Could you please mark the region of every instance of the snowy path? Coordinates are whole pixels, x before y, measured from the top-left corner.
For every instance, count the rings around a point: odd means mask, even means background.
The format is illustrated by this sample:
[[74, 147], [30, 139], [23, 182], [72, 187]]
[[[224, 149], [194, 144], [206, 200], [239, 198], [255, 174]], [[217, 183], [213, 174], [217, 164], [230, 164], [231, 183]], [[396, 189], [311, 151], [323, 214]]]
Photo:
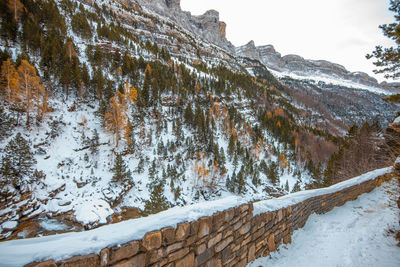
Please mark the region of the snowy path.
[[393, 181], [385, 184], [368, 194], [361, 195], [357, 200], [346, 203], [343, 207], [338, 207], [325, 215], [311, 215], [304, 228], [297, 230], [292, 237], [292, 244], [280, 247], [280, 250], [265, 258], [261, 258], [248, 265], [248, 267], [269, 266], [322, 266], [326, 267], [337, 266], [377, 266], [381, 267], [400, 266], [400, 247], [396, 246], [397, 242], [392, 234], [388, 234], [388, 230], [399, 230], [399, 211], [396, 202], [399, 196], [397, 181]]

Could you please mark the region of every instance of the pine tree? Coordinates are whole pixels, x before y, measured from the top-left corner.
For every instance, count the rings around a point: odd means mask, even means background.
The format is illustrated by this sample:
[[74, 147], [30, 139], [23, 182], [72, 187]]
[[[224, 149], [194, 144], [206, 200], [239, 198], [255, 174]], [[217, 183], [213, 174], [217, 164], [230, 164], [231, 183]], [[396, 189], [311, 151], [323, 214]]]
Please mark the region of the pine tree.
[[257, 187], [258, 186], [261, 184], [261, 181], [259, 177], [259, 173], [258, 170], [254, 172], [252, 180], [253, 185]]
[[150, 200], [145, 203], [145, 209], [146, 213], [151, 214], [159, 212], [167, 209], [171, 206], [169, 202], [166, 198], [164, 194], [165, 181], [157, 177], [153, 177], [148, 185], [148, 186], [150, 193]]
[[151, 76], [151, 68], [149, 64], [148, 64], [145, 71], [145, 75], [143, 87], [140, 94], [141, 98], [141, 104], [146, 107], [149, 103], [150, 92]]
[[245, 186], [246, 184], [245, 173], [243, 165], [237, 176], [236, 185], [236, 192], [239, 194], [243, 194], [247, 191]]
[[121, 154], [117, 154], [116, 157], [113, 168], [111, 168], [111, 172], [113, 173], [112, 182], [117, 184], [126, 185], [130, 183], [132, 179], [130, 170], [128, 168], [125, 162], [124, 162]]
[[137, 173], [139, 174], [143, 172], [144, 168], [144, 159], [141, 157], [140, 156], [139, 162], [137, 166]]
[[191, 126], [193, 122], [193, 118], [194, 116], [191, 108], [191, 104], [189, 103], [185, 109], [184, 113], [184, 117], [185, 123]]
[[285, 188], [286, 192], [290, 192], [288, 191], [290, 190], [288, 180], [286, 180]]
[[298, 179], [295, 184], [291, 192], [291, 193], [295, 193], [296, 192], [301, 191], [301, 183], [300, 179]]
[[21, 135], [19, 132], [7, 145], [4, 150], [4, 155], [2, 159], [1, 166], [1, 173], [7, 184], [12, 184], [16, 189], [20, 190], [21, 186], [25, 184], [22, 178], [32, 176], [33, 172], [33, 165], [37, 163], [28, 143]]
[[0, 141], [8, 137], [12, 134], [12, 131], [15, 126], [15, 122], [9, 115], [5, 113], [3, 108], [1, 106], [0, 109]]
[[376, 46], [375, 50], [370, 54], [366, 55], [367, 59], [374, 58], [377, 60], [373, 64], [380, 69], [374, 70], [374, 73], [381, 73], [385, 74], [385, 78], [396, 78], [400, 77], [400, 36], [399, 32], [400, 22], [400, 0], [391, 0], [389, 10], [395, 13], [394, 18], [395, 18], [395, 22], [389, 24], [385, 24], [380, 26], [385, 36], [395, 41], [396, 45], [395, 47], [384, 48], [380, 45]]
[[272, 162], [267, 170], [267, 172], [266, 174], [268, 178], [273, 185], [278, 185], [279, 181], [279, 167], [277, 163], [276, 162]]
[[92, 133], [92, 137], [89, 142], [90, 150], [91, 154], [93, 155], [98, 153], [99, 140], [99, 136], [97, 131], [95, 128]]
[[236, 176], [234, 172], [232, 175], [232, 178], [231, 178], [228, 176], [226, 180], [226, 187], [228, 190], [229, 191], [233, 193], [235, 192], [234, 183], [234, 182], [236, 178]]

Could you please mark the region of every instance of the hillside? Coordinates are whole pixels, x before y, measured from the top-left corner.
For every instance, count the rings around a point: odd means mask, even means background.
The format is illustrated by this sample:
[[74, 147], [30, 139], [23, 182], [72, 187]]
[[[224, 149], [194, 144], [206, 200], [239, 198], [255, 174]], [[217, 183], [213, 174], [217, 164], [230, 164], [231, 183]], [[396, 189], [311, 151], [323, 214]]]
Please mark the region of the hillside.
[[[225, 37], [225, 24], [219, 21], [218, 13], [213, 10], [197, 18], [181, 10], [178, 1], [130, 1], [20, 0], [11, 5], [4, 1], [0, 3], [1, 29], [0, 52], [2, 87], [0, 114], [1, 188], [0, 221], [1, 239], [23, 238], [69, 231], [78, 231], [158, 212], [173, 207], [233, 196], [239, 196], [247, 201], [264, 199], [337, 182], [331, 179], [334, 166], [340, 165], [341, 154], [333, 159], [332, 155], [351, 143], [344, 136], [353, 123], [358, 123], [361, 133], [378, 136], [379, 144], [383, 142], [376, 125], [371, 122], [379, 113], [383, 126], [394, 118], [396, 105], [382, 102], [380, 95], [362, 90], [337, 87], [331, 90], [349, 91], [346, 96], [342, 94], [344, 106], [335, 106], [330, 102], [324, 104], [333, 108], [321, 111], [322, 107], [303, 99], [299, 91], [322, 92], [325, 85], [296, 81], [274, 76], [261, 61], [236, 55], [236, 50]], [[388, 164], [386, 158], [357, 170], [358, 174]], [[336, 127], [322, 124], [330, 118], [340, 125]], [[383, 148], [372, 151], [370, 156], [383, 152]]]

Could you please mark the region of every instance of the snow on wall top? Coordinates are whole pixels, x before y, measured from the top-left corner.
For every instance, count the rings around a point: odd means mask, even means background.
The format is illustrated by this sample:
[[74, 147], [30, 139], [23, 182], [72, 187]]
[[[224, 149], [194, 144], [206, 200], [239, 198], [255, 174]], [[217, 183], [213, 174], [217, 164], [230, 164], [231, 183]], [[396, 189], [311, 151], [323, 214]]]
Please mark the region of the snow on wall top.
[[391, 172], [392, 166], [387, 168], [379, 169], [372, 171], [351, 179], [342, 182], [329, 187], [325, 188], [303, 191], [281, 197], [257, 202], [253, 204], [254, 211], [253, 212], [253, 217], [267, 212], [274, 211], [297, 204], [306, 200], [310, 198], [323, 195], [337, 192], [349, 187], [360, 184], [366, 181], [373, 179], [377, 177]]
[[[205, 216], [210, 216], [214, 213], [247, 203], [246, 199], [233, 196], [218, 200], [205, 202], [183, 207], [176, 207], [160, 213], [141, 218], [126, 221], [83, 232], [70, 233], [26, 239], [8, 241], [0, 243], [0, 266], [22, 266], [31, 262], [52, 259], [57, 261], [79, 255], [87, 255], [93, 253], [99, 253], [101, 249], [126, 243], [133, 240], [140, 240], [146, 233], [171, 226], [176, 227], [177, 224], [188, 221], [193, 221]], [[353, 179], [334, 185], [328, 188], [300, 192], [278, 198], [262, 201], [254, 203], [254, 216], [267, 212], [277, 210], [300, 202], [312, 197], [336, 192], [348, 187], [359, 184], [365, 181], [373, 179], [378, 176], [388, 173], [393, 169], [389, 167], [369, 172]]]
[[214, 213], [247, 203], [246, 199], [232, 196], [223, 199], [195, 204], [183, 207], [176, 207], [160, 213], [141, 218], [126, 221], [97, 228], [89, 231], [68, 233], [63, 234], [18, 240], [14, 240], [0, 243], [0, 266], [22, 266], [31, 262], [52, 259], [57, 261], [79, 255], [87, 255], [93, 253], [99, 253], [101, 249], [126, 243], [133, 240], [140, 240], [148, 232], [159, 230], [166, 227], [175, 226], [181, 222], [194, 221], [205, 216], [210, 216]]

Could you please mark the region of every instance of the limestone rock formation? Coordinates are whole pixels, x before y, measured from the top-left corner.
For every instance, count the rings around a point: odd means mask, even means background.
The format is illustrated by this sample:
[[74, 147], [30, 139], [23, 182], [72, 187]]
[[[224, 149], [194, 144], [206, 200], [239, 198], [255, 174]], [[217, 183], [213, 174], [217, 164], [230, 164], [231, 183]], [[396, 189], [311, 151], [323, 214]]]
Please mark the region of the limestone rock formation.
[[297, 55], [286, 55], [282, 57], [280, 53], [276, 51], [272, 45], [260, 46], [255, 45], [254, 41], [251, 41], [245, 45], [236, 48], [236, 55], [246, 57], [258, 60], [270, 69], [284, 73], [292, 73], [297, 75], [306, 77], [322, 75], [333, 78], [373, 87], [385, 89], [389, 91], [399, 91], [400, 87], [398, 84], [387, 83], [379, 84], [376, 79], [363, 72], [349, 72], [344, 66], [324, 60], [309, 60]]
[[199, 16], [195, 16], [186, 11], [182, 11], [180, 4], [180, 0], [136, 0], [139, 4], [169, 19], [181, 27], [206, 40], [234, 54], [234, 47], [226, 38], [226, 23], [219, 21], [219, 12], [214, 10], [210, 10]]

